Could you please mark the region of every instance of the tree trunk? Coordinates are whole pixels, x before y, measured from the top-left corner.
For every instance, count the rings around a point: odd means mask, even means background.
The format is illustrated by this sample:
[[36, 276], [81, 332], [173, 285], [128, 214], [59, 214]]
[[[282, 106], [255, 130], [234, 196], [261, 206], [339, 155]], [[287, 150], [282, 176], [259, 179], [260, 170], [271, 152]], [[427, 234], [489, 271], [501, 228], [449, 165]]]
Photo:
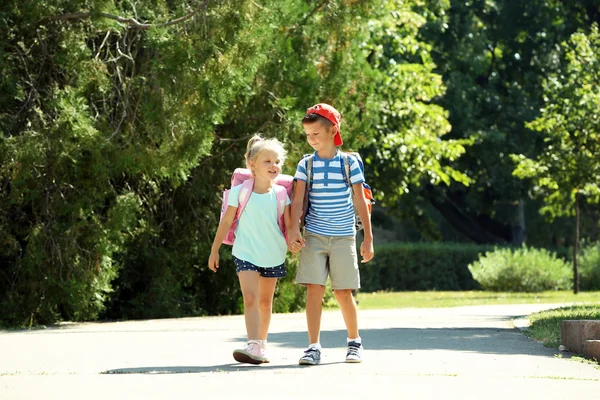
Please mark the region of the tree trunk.
[[520, 199], [518, 203], [518, 226], [515, 227], [513, 235], [513, 244], [523, 245], [526, 241], [526, 236], [525, 213], [525, 203], [523, 199]]
[[579, 193], [576, 193], [575, 198], [575, 231], [573, 249], [573, 293], [577, 294], [579, 290], [579, 285], [578, 266], [577, 259], [579, 239], [580, 212], [579, 203]]

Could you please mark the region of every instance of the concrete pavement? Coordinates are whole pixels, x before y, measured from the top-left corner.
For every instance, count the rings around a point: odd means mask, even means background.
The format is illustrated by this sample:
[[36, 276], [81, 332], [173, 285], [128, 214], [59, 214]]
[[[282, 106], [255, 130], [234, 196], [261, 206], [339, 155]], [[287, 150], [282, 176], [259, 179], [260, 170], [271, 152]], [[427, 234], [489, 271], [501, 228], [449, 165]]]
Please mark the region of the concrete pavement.
[[321, 365], [313, 367], [298, 366], [297, 362], [307, 343], [304, 314], [274, 314], [269, 339], [271, 363], [258, 366], [237, 364], [230, 353], [245, 341], [243, 316], [191, 318], [109, 323], [67, 324], [41, 330], [12, 332], [0, 331], [0, 400], [45, 399], [206, 399], [221, 398], [266, 399], [349, 398], [462, 399], [562, 399], [575, 394], [582, 399], [600, 399], [600, 370], [597, 365], [568, 359], [569, 355], [547, 348], [525, 337], [512, 323], [513, 319], [560, 305], [529, 305], [483, 306], [436, 309], [407, 309], [359, 311], [359, 321], [366, 350], [363, 364], [344, 364], [346, 334], [340, 311], [324, 312], [322, 328], [323, 359]]

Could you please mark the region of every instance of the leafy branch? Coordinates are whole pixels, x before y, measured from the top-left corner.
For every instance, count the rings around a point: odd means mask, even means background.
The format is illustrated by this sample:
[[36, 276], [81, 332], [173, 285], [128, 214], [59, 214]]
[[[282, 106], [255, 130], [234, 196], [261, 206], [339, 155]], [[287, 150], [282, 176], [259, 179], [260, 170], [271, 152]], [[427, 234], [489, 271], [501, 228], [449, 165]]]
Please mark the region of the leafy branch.
[[37, 25], [41, 25], [52, 22], [59, 21], [74, 21], [91, 18], [98, 17], [114, 20], [120, 23], [124, 24], [133, 29], [146, 30], [152, 28], [158, 28], [172, 26], [186, 21], [191, 19], [202, 10], [206, 11], [209, 0], [204, 0], [204, 2], [200, 3], [197, 7], [187, 14], [175, 19], [161, 23], [145, 23], [139, 22], [135, 17], [125, 17], [103, 12], [80, 12], [51, 16], [44, 18], [37, 23]]

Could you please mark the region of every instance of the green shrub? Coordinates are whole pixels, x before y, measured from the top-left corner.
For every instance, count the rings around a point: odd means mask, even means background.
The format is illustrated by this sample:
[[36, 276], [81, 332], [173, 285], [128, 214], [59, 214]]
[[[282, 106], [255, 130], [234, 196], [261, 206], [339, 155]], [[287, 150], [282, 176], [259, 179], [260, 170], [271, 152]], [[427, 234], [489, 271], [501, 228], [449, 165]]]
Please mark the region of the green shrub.
[[301, 310], [305, 307], [306, 291], [305, 287], [295, 283], [296, 272], [299, 260], [299, 255], [294, 256], [289, 253], [286, 262], [286, 277], [279, 279], [276, 289], [273, 302], [273, 312], [278, 313], [296, 312]]
[[503, 248], [488, 252], [477, 261], [469, 265], [469, 269], [476, 280], [484, 290], [514, 292], [540, 292], [546, 290], [564, 290], [572, 288], [571, 269], [569, 264], [548, 250], [523, 247], [521, 248]]
[[387, 291], [430, 290], [470, 290], [479, 289], [479, 286], [470, 273], [468, 265], [477, 259], [480, 253], [491, 249], [490, 246], [450, 243], [395, 243], [376, 246], [374, 259], [368, 263], [360, 265], [361, 281], [361, 291], [370, 292], [383, 290]]
[[578, 259], [578, 268], [580, 276], [580, 290], [600, 290], [600, 243], [596, 243], [585, 247], [582, 250], [581, 255]]

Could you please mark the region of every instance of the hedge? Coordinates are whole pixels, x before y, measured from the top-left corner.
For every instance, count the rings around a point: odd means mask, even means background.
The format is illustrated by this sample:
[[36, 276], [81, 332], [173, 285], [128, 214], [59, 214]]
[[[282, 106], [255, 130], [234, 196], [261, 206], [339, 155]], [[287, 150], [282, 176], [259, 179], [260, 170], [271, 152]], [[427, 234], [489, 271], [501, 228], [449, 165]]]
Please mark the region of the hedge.
[[361, 291], [366, 292], [382, 291], [459, 290], [476, 290], [481, 288], [473, 278], [468, 268], [469, 264], [477, 260], [480, 254], [493, 250], [493, 246], [451, 243], [395, 243], [376, 246], [374, 259], [367, 264], [360, 264], [361, 284]]

